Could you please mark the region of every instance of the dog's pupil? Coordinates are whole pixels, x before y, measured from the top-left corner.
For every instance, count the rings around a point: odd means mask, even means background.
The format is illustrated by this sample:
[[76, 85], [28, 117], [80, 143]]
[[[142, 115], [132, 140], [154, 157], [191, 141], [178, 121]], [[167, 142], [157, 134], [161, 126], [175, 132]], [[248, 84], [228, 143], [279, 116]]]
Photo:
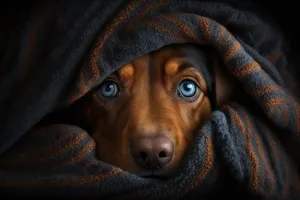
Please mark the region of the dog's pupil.
[[184, 89], [188, 91], [190, 91], [192, 89], [193, 85], [191, 83], [188, 83], [184, 84]]
[[106, 85], [105, 91], [108, 92], [109, 92], [114, 89], [114, 85], [110, 83]]

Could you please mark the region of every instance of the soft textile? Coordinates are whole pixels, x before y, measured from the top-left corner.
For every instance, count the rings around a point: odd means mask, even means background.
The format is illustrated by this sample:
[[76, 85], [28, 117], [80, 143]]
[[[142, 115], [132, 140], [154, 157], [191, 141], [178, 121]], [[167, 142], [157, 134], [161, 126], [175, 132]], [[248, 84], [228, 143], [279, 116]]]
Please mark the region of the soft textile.
[[[218, 191], [224, 187], [239, 187], [252, 194], [268, 199], [296, 199], [300, 197], [299, 176], [295, 160], [282, 145], [280, 138], [297, 142], [300, 129], [300, 103], [297, 96], [298, 83], [291, 63], [287, 59], [288, 49], [281, 31], [265, 10], [255, 5], [250, 1], [144, 0], [95, 0], [75, 1], [42, 1], [37, 6], [32, 8], [31, 15], [24, 25], [21, 37], [12, 38], [10, 47], [2, 58], [0, 76], [0, 194], [70, 196], [82, 197], [87, 195], [102, 198], [135, 199], [176, 199], [192, 193], [199, 197]], [[239, 82], [239, 86], [243, 88], [253, 101], [253, 105], [264, 113], [258, 116], [251, 112], [251, 107], [232, 101], [214, 112], [211, 119], [200, 130], [193, 147], [186, 155], [178, 174], [166, 179], [156, 179], [142, 178], [98, 160], [95, 155], [95, 143], [86, 131], [73, 125], [61, 123], [37, 125], [40, 120], [52, 112], [62, 109], [72, 104], [101, 82], [108, 75], [123, 65], [139, 56], [173, 43], [191, 43], [211, 45], [221, 54], [226, 68]]]

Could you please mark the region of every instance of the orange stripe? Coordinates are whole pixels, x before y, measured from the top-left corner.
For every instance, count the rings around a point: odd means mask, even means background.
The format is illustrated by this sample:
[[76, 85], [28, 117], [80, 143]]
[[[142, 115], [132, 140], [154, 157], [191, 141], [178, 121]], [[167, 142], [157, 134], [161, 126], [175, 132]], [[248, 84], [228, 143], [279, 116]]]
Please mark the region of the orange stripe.
[[225, 52], [224, 57], [224, 61], [227, 62], [231, 60], [235, 55], [236, 57], [237, 52], [242, 48], [239, 42], [235, 41], [234, 45], [227, 51]]
[[148, 25], [146, 26], [149, 26], [159, 31], [164, 32], [175, 38], [176, 38], [177, 41], [181, 41], [182, 42], [186, 40], [181, 36], [177, 34], [175, 34], [173, 30], [171, 30], [165, 26], [163, 26], [155, 22], [150, 22], [146, 24]]
[[278, 107], [273, 108], [276, 110], [276, 120], [278, 121], [282, 121], [280, 116], [281, 112], [282, 109]]
[[213, 144], [211, 138], [206, 134], [208, 133], [201, 132], [202, 136], [206, 138], [207, 140], [206, 156], [205, 159], [204, 164], [202, 168], [197, 176], [191, 183], [183, 192], [183, 194], [187, 194], [186, 193], [194, 188], [204, 180], [210, 170], [211, 170], [214, 163], [214, 159], [213, 157], [215, 153], [214, 152]]
[[190, 39], [195, 40], [193, 41], [197, 41], [199, 40], [194, 32], [184, 23], [179, 20], [178, 20], [173, 16], [171, 16], [173, 17], [164, 15], [162, 16], [161, 16], [164, 20], [174, 24], [175, 25], [181, 29], [186, 35], [190, 37]]
[[[251, 169], [252, 173], [250, 175], [250, 182], [249, 184], [251, 189], [254, 189], [256, 192], [258, 189], [258, 167], [257, 169], [258, 163], [258, 159], [256, 155], [251, 146], [251, 135], [252, 131], [250, 123], [250, 121], [247, 114], [245, 113], [242, 115], [245, 116], [245, 120], [247, 128], [244, 127], [241, 119], [238, 113], [237, 113], [232, 109], [228, 107], [232, 112], [235, 122], [237, 126], [240, 130], [242, 134], [246, 137], [246, 152], [248, 155], [250, 159], [251, 163]], [[245, 133], [246, 130], [246, 135]]]
[[152, 10], [155, 10], [162, 6], [165, 6], [170, 4], [170, 0], [160, 0], [156, 2], [154, 2], [149, 6], [148, 6], [142, 10], [136, 15], [131, 19], [130, 20], [125, 28], [125, 30], [126, 32], [130, 32], [135, 24], [136, 21], [139, 21]]
[[262, 86], [258, 88], [253, 89], [251, 92], [251, 94], [255, 95], [256, 96], [262, 96], [266, 94], [267, 93], [274, 93], [279, 91], [279, 88], [277, 86], [271, 85], [264, 85], [266, 86]]
[[[223, 107], [231, 112], [235, 122], [237, 126], [241, 131], [241, 132], [245, 137], [245, 128], [242, 124], [242, 121], [237, 112], [228, 106], [225, 106]], [[247, 134], [246, 138], [248, 149], [246, 146], [246, 151], [250, 158], [254, 158], [252, 160], [256, 161], [257, 163], [257, 156], [255, 160], [255, 155], [251, 155], [251, 151], [252, 152], [254, 151], [249, 150], [250, 146], [249, 141], [250, 140], [249, 137], [250, 137], [249, 134], [251, 133], [250, 130], [247, 130]], [[273, 173], [272, 175], [272, 171], [269, 165], [266, 164], [264, 165], [267, 166], [267, 171], [270, 172], [271, 176], [273, 176], [273, 178], [270, 178], [274, 181], [275, 180], [274, 175]], [[266, 155], [262, 155], [262, 153], [261, 144], [260, 147], [258, 144], [260, 156], [263, 160], [265, 164], [266, 163], [266, 160], [262, 158], [266, 157], [264, 156]], [[246, 112], [245, 114], [244, 112], [243, 116], [247, 116]], [[256, 137], [256, 142], [259, 142], [260, 145], [260, 141], [258, 141]], [[248, 123], [251, 121], [247, 120], [245, 121]], [[271, 192], [273, 190], [272, 188]], [[248, 128], [248, 125], [247, 126]], [[252, 163], [253, 165], [253, 162]]]
[[265, 151], [263, 151], [263, 148], [261, 140], [258, 134], [259, 133], [255, 133], [256, 144], [257, 144], [259, 154], [259, 158], [263, 161], [263, 165], [261, 165], [262, 170], [261, 173], [262, 186], [265, 186], [266, 177], [262, 176], [267, 172], [267, 173], [270, 177], [269, 188], [269, 196], [272, 196], [274, 193], [275, 186], [274, 188], [275, 182], [275, 178], [274, 174], [272, 170], [269, 162], [267, 162], [267, 156]]
[[69, 157], [69, 160], [65, 161], [62, 165], [56, 166], [53, 168], [51, 169], [53, 170], [57, 170], [58, 168], [62, 168], [62, 167], [77, 163], [78, 163], [83, 160], [86, 156], [87, 155], [95, 148], [95, 144], [94, 140], [91, 139], [88, 144], [85, 145], [75, 156], [71, 157]]
[[[47, 160], [54, 159], [55, 159], [61, 156], [62, 155], [64, 155], [69, 151], [75, 147], [79, 146], [80, 144], [88, 135], [84, 130], [83, 132], [82, 132], [72, 139], [73, 140], [67, 143], [69, 144], [67, 144], [60, 149], [57, 149], [54, 156], [51, 158], [52, 157], [45, 158], [42, 160], [40, 161], [43, 162]], [[56, 143], [61, 143], [63, 140], [58, 139], [61, 140]], [[93, 141], [91, 138], [89, 143], [93, 142]]]
[[195, 188], [197, 184], [204, 180], [208, 173], [211, 169], [213, 165], [214, 161], [213, 157], [214, 153], [214, 150], [211, 138], [208, 137], [207, 134], [203, 133], [203, 136], [207, 138], [207, 144], [206, 159], [204, 163], [203, 167], [198, 175], [192, 182], [190, 186], [190, 190], [191, 188]]
[[223, 41], [224, 42], [222, 46], [223, 46], [224, 49], [229, 48], [229, 46], [233, 40], [234, 42], [235, 40], [231, 34], [228, 30], [227, 31], [225, 26], [224, 28], [227, 32], [226, 38], [224, 34]]
[[90, 64], [93, 68], [97, 68], [98, 67], [97, 63], [98, 57], [99, 59], [100, 52], [104, 44], [112, 33], [118, 26], [121, 23], [134, 11], [137, 6], [143, 2], [146, 2], [146, 0], [136, 0], [132, 1], [127, 5], [125, 9], [121, 10], [122, 11], [118, 13], [111, 23], [110, 23], [101, 36], [95, 44], [93, 49], [89, 60]]
[[[270, 160], [274, 160], [275, 161], [275, 165], [276, 165], [276, 161], [279, 161], [280, 160], [278, 156], [278, 153], [276, 147], [277, 147], [277, 143], [276, 142], [272, 136], [272, 135], [271, 131], [267, 128], [266, 127], [263, 131], [266, 133], [264, 134], [267, 142], [270, 144], [270, 150], [269, 148], [270, 154], [269, 152], [270, 162], [272, 161]], [[274, 172], [273, 174], [274, 176], [276, 175], [274, 173], [276, 173], [277, 172]], [[276, 180], [275, 181], [275, 177], [274, 178], [274, 184]], [[275, 189], [275, 184], [274, 186], [274, 191]], [[273, 165], [272, 164], [272, 163], [269, 164]], [[275, 168], [277, 167], [275, 166], [274, 166]]]
[[258, 191], [258, 160], [257, 156], [252, 148], [251, 141], [251, 136], [252, 130], [251, 126], [250, 121], [247, 114], [245, 112], [245, 115], [244, 115], [247, 128], [246, 135], [246, 151], [251, 161], [251, 171], [250, 182], [249, 184], [250, 188], [254, 190], [254, 191]]
[[226, 46], [224, 42], [223, 43], [222, 40], [224, 41], [225, 33], [225, 31], [228, 31], [223, 27], [225, 26], [219, 26], [220, 30], [220, 31], [216, 38], [216, 42], [218, 43], [221, 48], [225, 48], [225, 46]]
[[[56, 140], [58, 141], [55, 141], [55, 145], [53, 145], [54, 143], [54, 141], [51, 142], [51, 144], [44, 144], [43, 147], [53, 147], [57, 148], [55, 152], [56, 156], [54, 155], [54, 157], [57, 157], [57, 155], [61, 155], [64, 154], [71, 149], [78, 145], [88, 136], [89, 136], [85, 131], [81, 131], [81, 132], [71, 139], [71, 142], [70, 139], [70, 134], [66, 132], [65, 133], [61, 135], [61, 137]], [[60, 149], [59, 148], [58, 144], [62, 144], [66, 142], [67, 140], [68, 142], [68, 143]], [[44, 157], [45, 161], [46, 160], [50, 159], [50, 157], [46, 158]], [[49, 150], [50, 153], [53, 150]]]
[[284, 104], [286, 104], [287, 100], [286, 98], [282, 97], [270, 97], [264, 100], [264, 105], [267, 106], [273, 106], [277, 105], [276, 106]]
[[[46, 126], [35, 131], [30, 137], [34, 137], [37, 141], [41, 137], [47, 137], [47, 135], [52, 134], [53, 134], [53, 131], [59, 132], [62, 130], [51, 130], [54, 128]], [[27, 164], [29, 160], [27, 159], [26, 161], [22, 160], [22, 156], [23, 155], [19, 154], [14, 156], [9, 156], [1, 158], [1, 162], [3, 163], [16, 164], [20, 164], [22, 163]], [[51, 141], [47, 141], [47, 143], [43, 144], [40, 146], [36, 146], [33, 148], [28, 149], [28, 148], [23, 152], [28, 155], [29, 154], [35, 155], [37, 153], [37, 149], [43, 150], [45, 148], [43, 147], [53, 146], [53, 140], [49, 140]], [[58, 140], [60, 141], [67, 140], [70, 136], [70, 135], [75, 133], [76, 131], [76, 129], [75, 128], [71, 128], [71, 131], [66, 134], [62, 135], [62, 137]], [[23, 151], [23, 148], [19, 148], [18, 147], [14, 148], [19, 151], [17, 152]], [[36, 162], [36, 160], [32, 161], [35, 162]], [[21, 155], [21, 159], [20, 157]]]
[[[238, 113], [232, 108], [230, 106], [226, 106], [226, 107], [229, 111], [230, 112], [231, 112], [235, 123], [241, 132], [244, 137], [245, 137], [245, 128], [241, 119], [240, 118]], [[225, 106], [224, 107], [225, 109]]]
[[120, 173], [122, 170], [118, 168], [114, 168], [105, 174], [101, 174], [87, 177], [83, 178], [72, 178], [60, 180], [58, 179], [54, 179], [48, 180], [50, 179], [44, 180], [39, 179], [31, 180], [23, 180], [24, 178], [18, 181], [14, 181], [14, 180], [9, 181], [5, 180], [5, 181], [0, 180], [0, 187], [4, 188], [49, 188], [49, 187], [53, 188], [74, 187], [78, 188], [83, 185], [90, 185], [101, 182], [105, 181], [111, 177], [116, 175]]
[[[39, 150], [42, 152], [48, 151], [46, 152], [51, 153], [51, 156], [45, 157], [47, 156], [40, 157], [41, 155], [37, 156], [41, 159], [38, 159], [34, 156], [37, 151], [38, 148], [30, 149], [25, 151], [26, 154], [31, 154], [32, 156], [33, 154], [32, 159], [21, 160], [15, 159], [17, 157], [12, 158], [10, 158], [15, 160], [9, 160], [9, 164], [29, 165], [45, 163], [50, 162], [56, 159], [62, 155], [66, 154], [66, 152], [79, 145], [86, 137], [87, 132], [84, 132], [84, 131], [74, 137], [71, 141], [60, 149], [56, 145], [54, 146], [52, 140], [51, 144], [43, 144], [43, 145], [39, 147], [43, 147]], [[64, 140], [69, 140], [66, 138], [71, 136], [67, 134], [69, 133], [65, 133], [65, 134], [54, 143], [58, 144], [64, 142]], [[57, 148], [55, 150], [53, 153], [53, 148]], [[49, 147], [50, 149], [48, 150], [45, 148]]]
[[[296, 183], [292, 183], [291, 182], [291, 176], [298, 177], [298, 172], [297, 167], [300, 167], [293, 164], [295, 164], [294, 161], [296, 160], [291, 160], [291, 158], [290, 156], [283, 146], [279, 143], [279, 145], [275, 140], [273, 144], [279, 146], [280, 150], [280, 151], [277, 152], [277, 159], [280, 163], [283, 168], [283, 177], [284, 179], [282, 184], [281, 182], [282, 189], [281, 187], [281, 191], [282, 199], [288, 199], [287, 197], [291, 191], [290, 189], [291, 185], [292, 184], [293, 186], [297, 184], [297, 180]], [[290, 170], [295, 170], [293, 174], [289, 173], [292, 171]], [[296, 175], [295, 173], [296, 170]]]
[[208, 18], [204, 17], [199, 17], [199, 23], [202, 30], [203, 30], [204, 38], [205, 39], [208, 41], [212, 40], [211, 39], [211, 33], [212, 35], [210, 28], [211, 28], [210, 25], [210, 20]]
[[[268, 164], [264, 158], [262, 154], [263, 154], [262, 152], [262, 148], [263, 148], [260, 142], [259, 143], [259, 138], [256, 132], [254, 136], [255, 137], [255, 141], [257, 146], [258, 152], [258, 156], [262, 161], [264, 163], [263, 167], [261, 164], [260, 168], [260, 172], [261, 172], [259, 177], [261, 181], [261, 186], [263, 187], [265, 186], [266, 178], [266, 174], [268, 170], [265, 170], [264, 168], [265, 164]], [[260, 188], [263, 189], [265, 188]]]
[[236, 77], [240, 79], [252, 72], [256, 70], [261, 70], [261, 68], [257, 62], [253, 61], [249, 62], [251, 63], [244, 64], [246, 65], [240, 67], [240, 68], [233, 71], [233, 73]]

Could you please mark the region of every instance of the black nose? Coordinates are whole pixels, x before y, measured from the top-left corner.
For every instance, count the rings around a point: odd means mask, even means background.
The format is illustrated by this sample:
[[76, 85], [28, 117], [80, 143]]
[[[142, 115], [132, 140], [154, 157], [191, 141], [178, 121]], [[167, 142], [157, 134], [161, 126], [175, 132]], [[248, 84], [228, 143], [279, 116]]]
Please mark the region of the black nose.
[[165, 166], [171, 162], [173, 156], [174, 150], [173, 144], [171, 140], [166, 137], [145, 137], [134, 140], [132, 144], [132, 154], [137, 164], [146, 169], [151, 170], [155, 170], [164, 168]]

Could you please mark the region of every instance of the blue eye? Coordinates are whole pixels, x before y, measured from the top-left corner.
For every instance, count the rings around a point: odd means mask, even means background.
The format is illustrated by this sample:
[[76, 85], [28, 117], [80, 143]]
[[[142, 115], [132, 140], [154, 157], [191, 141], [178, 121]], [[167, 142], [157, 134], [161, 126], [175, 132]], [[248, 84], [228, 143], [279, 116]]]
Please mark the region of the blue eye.
[[199, 88], [195, 82], [191, 80], [187, 79], [186, 79], [182, 81], [181, 81], [178, 87], [178, 92], [179, 96], [187, 99], [191, 98], [195, 98], [195, 97], [198, 93]]
[[118, 96], [119, 92], [118, 93], [118, 88], [115, 82], [111, 81], [105, 81], [105, 82], [101, 84], [100, 89], [101, 90], [99, 90], [102, 96], [106, 98], [112, 98]]

